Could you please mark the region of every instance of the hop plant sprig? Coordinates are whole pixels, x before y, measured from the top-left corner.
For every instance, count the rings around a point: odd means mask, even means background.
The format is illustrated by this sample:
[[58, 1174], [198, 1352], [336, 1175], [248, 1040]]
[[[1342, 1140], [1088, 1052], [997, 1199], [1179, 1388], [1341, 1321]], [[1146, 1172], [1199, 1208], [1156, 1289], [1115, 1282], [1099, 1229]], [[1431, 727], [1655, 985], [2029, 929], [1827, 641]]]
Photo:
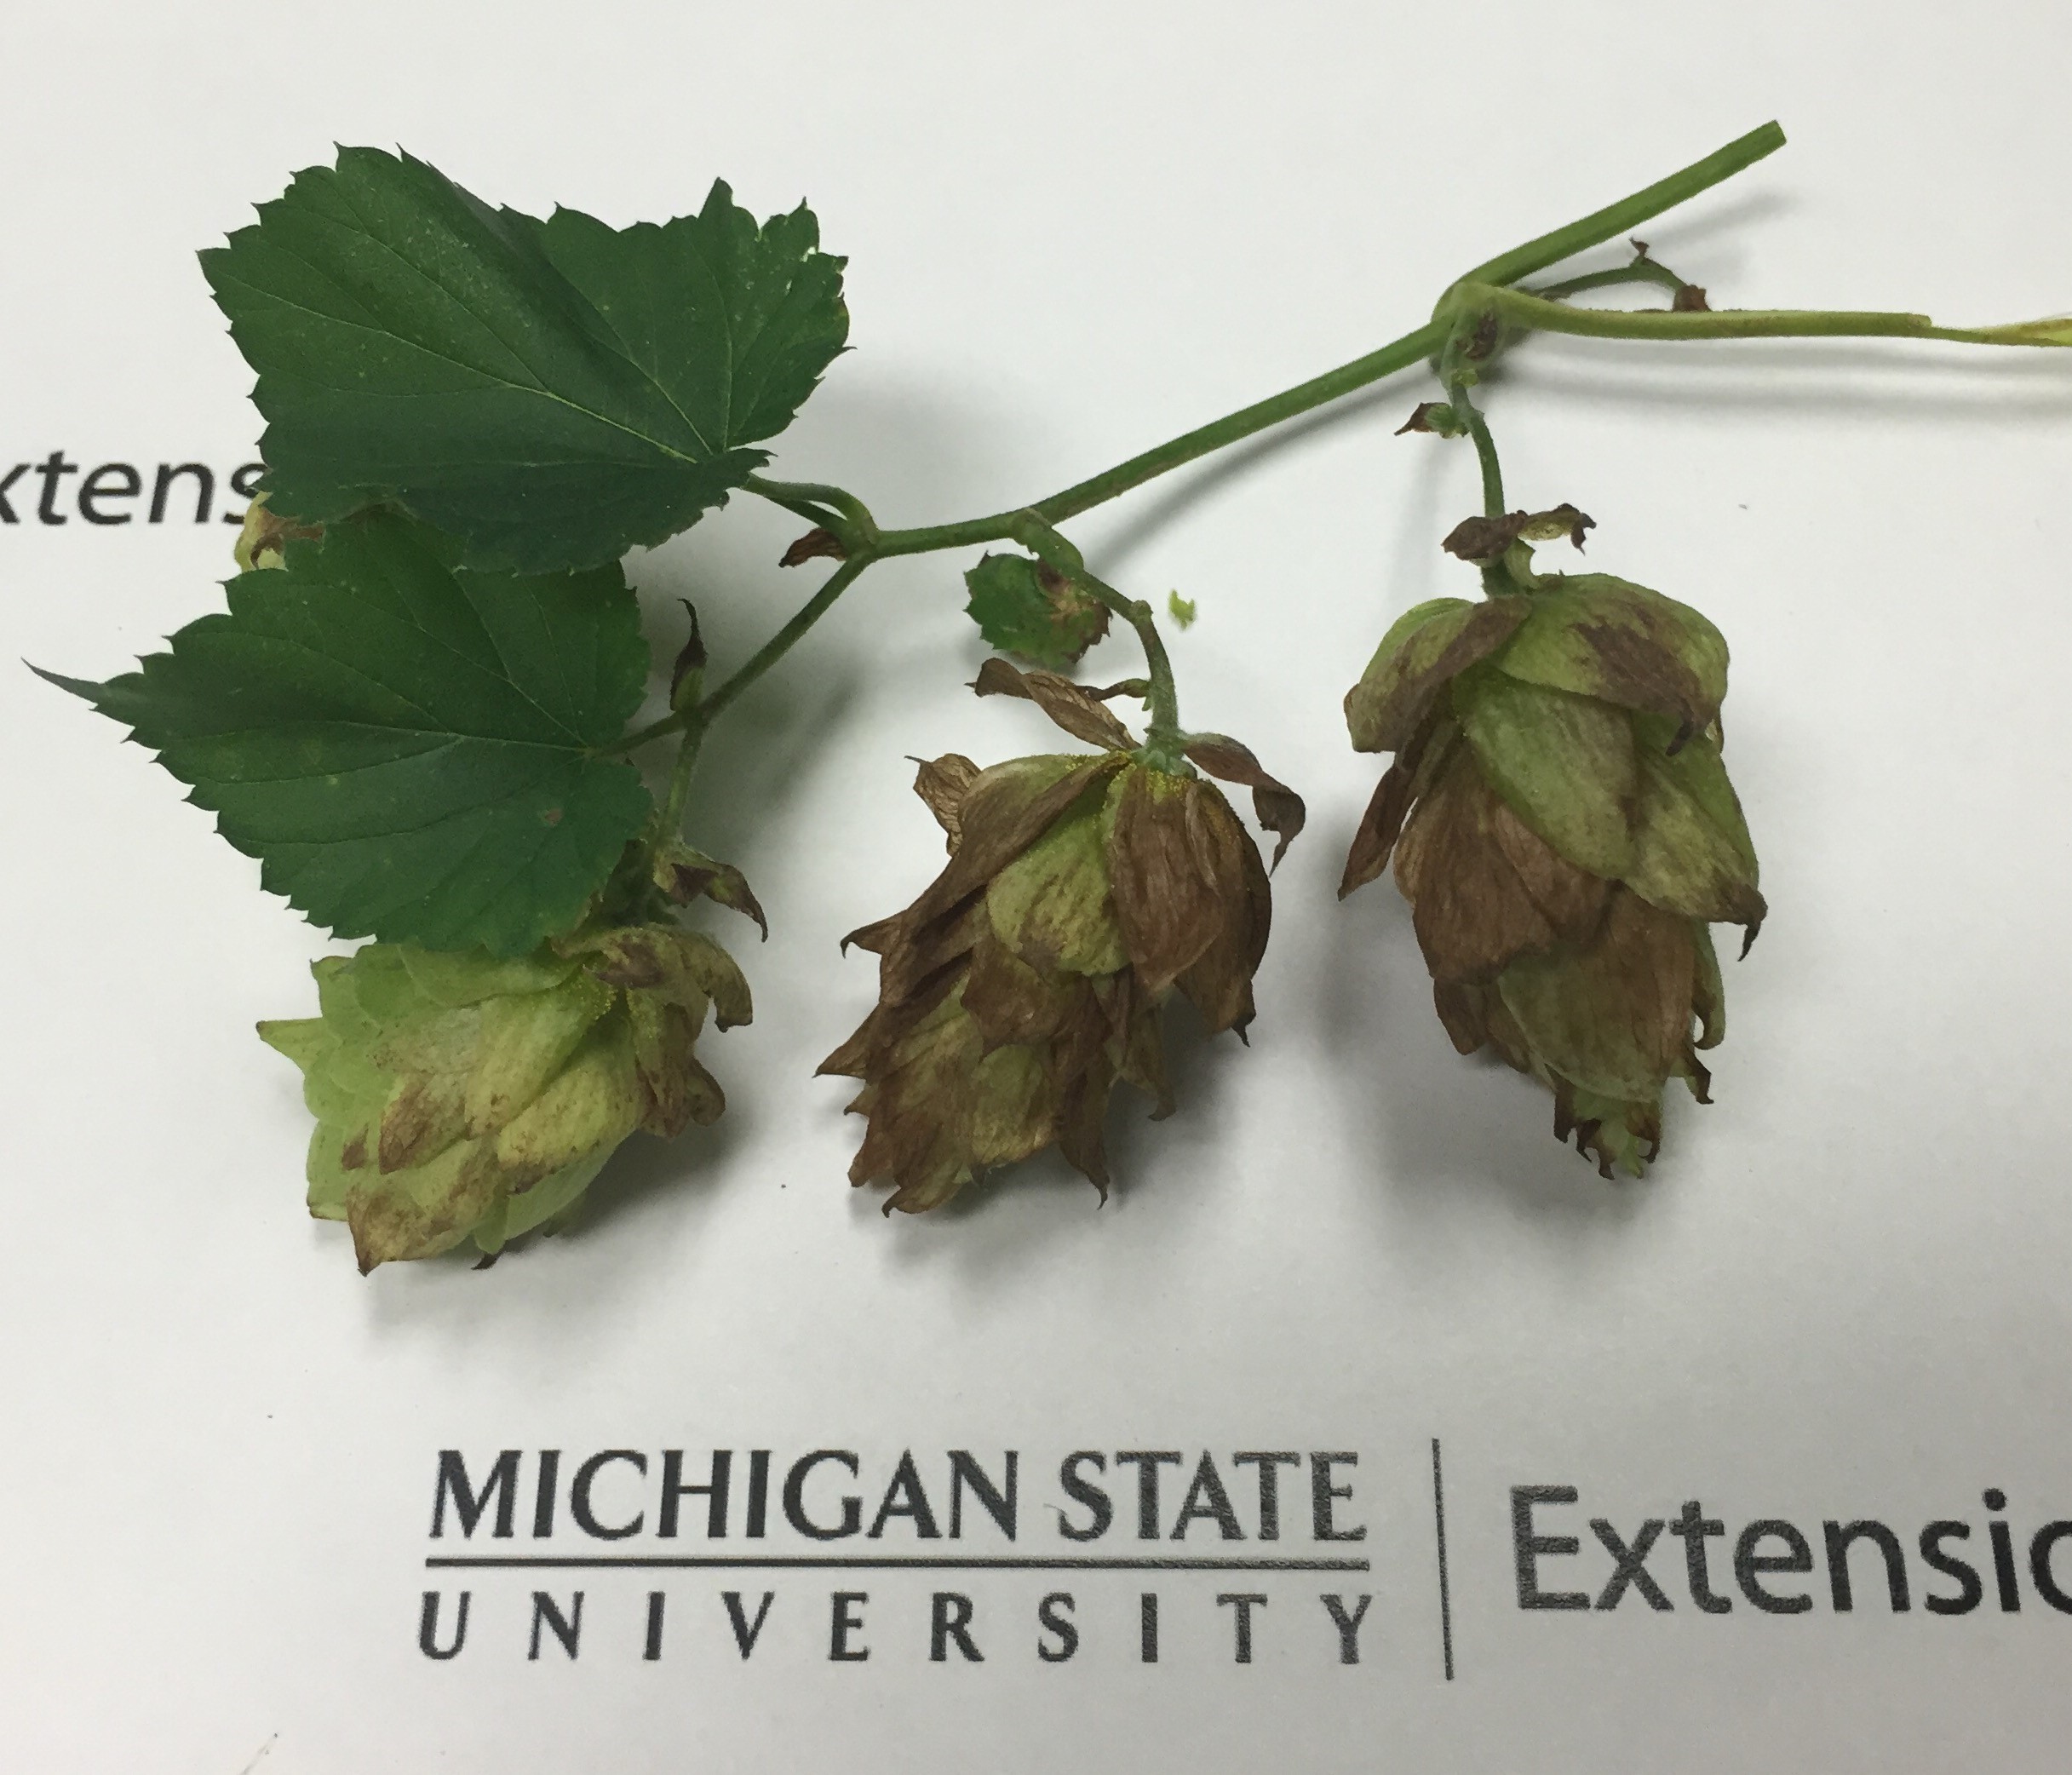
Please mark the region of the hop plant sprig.
[[[1541, 573], [1531, 546], [1591, 528], [1574, 506], [1510, 511], [1481, 394], [1503, 356], [1538, 330], [1650, 340], [1878, 336], [2023, 348], [2072, 346], [2072, 320], [1948, 329], [1915, 313], [1727, 308], [1652, 258], [1530, 282], [1742, 171], [1783, 144], [1770, 124], [1654, 185], [1478, 266], [1444, 290], [1431, 319], [1378, 349], [1027, 505], [933, 526], [887, 527], [847, 488], [770, 477], [771, 447], [848, 344], [843, 269], [806, 205], [759, 220], [717, 181], [697, 213], [619, 230], [567, 208], [542, 219], [489, 205], [411, 156], [356, 147], [302, 173], [202, 265], [255, 380], [266, 476], [238, 539], [225, 610], [186, 626], [134, 670], [101, 682], [43, 675], [130, 729], [288, 902], [358, 951], [319, 962], [317, 1015], [262, 1024], [261, 1036], [300, 1066], [315, 1126], [307, 1170], [311, 1212], [347, 1223], [361, 1268], [474, 1244], [490, 1255], [575, 1215], [612, 1151], [640, 1130], [666, 1138], [724, 1108], [700, 1036], [749, 1020], [749, 983], [699, 922], [711, 903], [769, 928], [742, 871], [694, 843], [696, 772], [705, 734], [877, 564], [908, 555], [964, 554], [964, 607], [992, 648], [976, 688], [1030, 699], [1088, 750], [978, 765], [956, 754], [922, 765], [916, 787], [950, 840], [944, 869], [906, 910], [852, 934], [880, 960], [879, 1002], [822, 1069], [861, 1081], [856, 1181], [890, 1184], [889, 1208], [928, 1209], [992, 1170], [1053, 1146], [1105, 1191], [1104, 1116], [1117, 1083], [1173, 1108], [1162, 1057], [1163, 1007], [1187, 997], [1211, 1031], [1247, 1030], [1271, 919], [1271, 868], [1214, 779], [1244, 785], [1277, 857], [1304, 822], [1303, 802], [1234, 739], [1186, 729], [1157, 611], [1095, 574], [1063, 526], [1154, 478], [1422, 364], [1438, 383], [1403, 429], [1474, 442], [1485, 508], [1446, 540], [1480, 575], [1482, 596], [1420, 605], [1392, 627], [1346, 707], [1356, 747], [1394, 755], [1347, 859], [1345, 892], [1394, 865], [1455, 1045], [1490, 1048], [1553, 1091], [1557, 1128], [1604, 1169], [1638, 1171], [1661, 1146], [1663, 1088], [1679, 1078], [1703, 1100], [1725, 1007], [1711, 926], [1761, 922], [1755, 854], [1721, 757], [1726, 645], [1696, 611], [1610, 575]], [[621, 559], [703, 520], [742, 493], [805, 523], [779, 566], [824, 573], [797, 611], [729, 672], [714, 671], [696, 621], [669, 673], [668, 714], [634, 727], [652, 658]], [[1143, 670], [1097, 690], [1065, 675], [1127, 629]], [[1667, 307], [1576, 307], [1573, 295], [1650, 285]], [[633, 761], [655, 744], [676, 749], [659, 804]], [[1141, 703], [1140, 735], [1107, 707], [1117, 697]], [[1171, 593], [1166, 616], [1184, 629], [1197, 606]]]

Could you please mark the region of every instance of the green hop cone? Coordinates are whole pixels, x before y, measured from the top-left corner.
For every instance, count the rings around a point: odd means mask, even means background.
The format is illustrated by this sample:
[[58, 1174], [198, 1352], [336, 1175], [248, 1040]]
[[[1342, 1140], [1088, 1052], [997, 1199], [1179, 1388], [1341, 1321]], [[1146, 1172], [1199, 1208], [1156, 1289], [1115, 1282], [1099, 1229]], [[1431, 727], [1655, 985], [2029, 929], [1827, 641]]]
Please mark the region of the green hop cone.
[[[850, 1172], [852, 1183], [890, 1182], [887, 1209], [918, 1213], [943, 1204], [979, 1174], [1054, 1146], [1105, 1195], [1105, 1120], [1115, 1083], [1126, 1081], [1152, 1098], [1157, 1118], [1175, 1106], [1162, 1060], [1161, 1010], [1175, 991], [1195, 1003], [1210, 1032], [1244, 1029], [1254, 1018], [1253, 977], [1265, 952], [1271, 911], [1268, 874], [1257, 847], [1219, 790], [1189, 769], [1143, 761], [1129, 733], [1091, 692], [1048, 672], [1022, 673], [996, 658], [980, 674], [979, 693], [1023, 695], [1102, 752], [1022, 757], [984, 770], [956, 754], [921, 764], [915, 787], [948, 834], [950, 863], [907, 910], [847, 939], [881, 956], [879, 1004], [820, 1070], [864, 1082], [850, 1110], [867, 1117], [866, 1135]], [[1208, 772], [1252, 785], [1261, 822], [1290, 840], [1302, 824], [1301, 802], [1233, 740], [1205, 734], [1187, 741], [1186, 755]]]
[[1535, 575], [1518, 537], [1555, 528], [1518, 515], [1489, 524], [1486, 600], [1438, 600], [1411, 610], [1392, 627], [1345, 705], [1355, 748], [1396, 753], [1352, 842], [1340, 898], [1393, 865], [1432, 977], [1439, 1018], [1463, 1054], [1488, 1047], [1554, 1093], [1556, 1130], [1611, 1176], [1614, 1165], [1638, 1176], [1660, 1150], [1663, 1087], [1681, 1077], [1699, 1101], [1709, 1101], [1709, 1074], [1698, 1056], [1725, 1035], [1724, 992], [1708, 926], [1737, 922], [1750, 942], [1765, 916], [1756, 856], [1721, 757], [1720, 706], [1726, 691], [1727, 647], [1717, 629], [1695, 609], [1607, 575]]
[[363, 1274], [382, 1262], [433, 1255], [469, 1239], [491, 1255], [519, 1234], [565, 1223], [611, 1152], [636, 1129], [665, 1137], [719, 1117], [725, 1098], [694, 1052], [709, 1008], [721, 1030], [750, 1020], [749, 988], [727, 953], [703, 935], [661, 926], [636, 926], [562, 940], [515, 960], [378, 942], [315, 963], [321, 1014], [313, 1019], [261, 1023], [260, 1036], [303, 1070], [306, 1103], [319, 1122], [307, 1153], [308, 1204], [313, 1216], [347, 1221]]

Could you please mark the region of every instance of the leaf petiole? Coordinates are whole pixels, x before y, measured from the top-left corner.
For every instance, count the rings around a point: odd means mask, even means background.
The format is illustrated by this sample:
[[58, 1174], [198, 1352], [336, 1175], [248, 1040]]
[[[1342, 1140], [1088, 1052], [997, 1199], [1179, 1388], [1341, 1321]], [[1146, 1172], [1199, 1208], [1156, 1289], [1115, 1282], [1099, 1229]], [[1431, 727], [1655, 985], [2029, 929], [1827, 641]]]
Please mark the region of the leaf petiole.
[[880, 529], [872, 514], [861, 500], [842, 488], [826, 484], [784, 482], [752, 474], [743, 482], [743, 489], [820, 526], [839, 537], [851, 554], [874, 552], [880, 539]]
[[778, 662], [832, 606], [876, 557], [867, 553], [843, 561], [801, 609], [743, 664], [699, 704], [692, 714], [698, 724], [706, 727], [741, 694]]
[[588, 755], [605, 758], [622, 757], [654, 741], [684, 731], [688, 724], [684, 713], [673, 713], [593, 751]]

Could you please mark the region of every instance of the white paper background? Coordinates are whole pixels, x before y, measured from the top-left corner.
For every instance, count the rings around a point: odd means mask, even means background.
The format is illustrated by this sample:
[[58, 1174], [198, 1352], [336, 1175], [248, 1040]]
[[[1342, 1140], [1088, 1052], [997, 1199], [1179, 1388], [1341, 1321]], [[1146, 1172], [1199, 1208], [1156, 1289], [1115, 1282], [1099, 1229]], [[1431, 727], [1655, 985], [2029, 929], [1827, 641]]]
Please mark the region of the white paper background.
[[[1714, 1108], [1672, 1105], [1669, 1155], [1647, 1185], [1609, 1186], [1555, 1143], [1531, 1087], [1451, 1054], [1393, 889], [1330, 894], [1375, 765], [1346, 751], [1337, 701], [1391, 615], [1463, 583], [1435, 542], [1476, 498], [1466, 449], [1390, 434], [1426, 387], [1414, 378], [1076, 525], [1098, 570], [1135, 591], [1200, 601], [1174, 652], [1189, 718], [1238, 733], [1310, 797], [1311, 828], [1283, 869], [1253, 1049], [1175, 1041], [1184, 1113], [1157, 1129], [1118, 1114], [1115, 1201], [1049, 1163], [996, 1180], [950, 1214], [887, 1225], [841, 1181], [857, 1127], [812, 1067], [868, 1007], [873, 968], [835, 939], [912, 897], [940, 856], [905, 755], [1048, 749], [1040, 717], [961, 691], [979, 657], [950, 557], [880, 567], [709, 748], [695, 834], [750, 873], [776, 934], [743, 943], [758, 1017], [710, 1046], [732, 1106], [718, 1129], [616, 1161], [590, 1225], [479, 1274], [442, 1262], [354, 1277], [342, 1232], [303, 1219], [296, 1082], [249, 1025], [308, 1009], [313, 934], [110, 725], [20, 672], [0, 706], [8, 853], [7, 1220], [0, 1255], [0, 1729], [9, 1766], [48, 1771], [328, 1772], [618, 1768], [2062, 1768], [2072, 1617], [1888, 1615], [1866, 1569], [1856, 1613], [1783, 1617], [1690, 1610], [1670, 1542], [1650, 1561], [1679, 1610], [1527, 1616], [1514, 1606], [1505, 1488], [1565, 1482], [1627, 1531], [1696, 1496], [1724, 1519], [1984, 1519], [1981, 1488], [2003, 1486], [2019, 1528], [2069, 1514], [2065, 1044], [2064, 489], [2072, 473], [2072, 371], [2063, 360], [1865, 343], [1656, 348], [1535, 341], [1489, 397], [1515, 497], [1593, 512], [1592, 560], [1703, 606], [1735, 646], [1730, 750], [1775, 916], [1730, 991]], [[191, 258], [337, 141], [405, 145], [495, 201], [656, 218], [695, 205], [715, 174], [762, 213], [809, 196], [850, 270], [854, 347], [783, 444], [779, 471], [852, 485], [888, 522], [933, 521], [1027, 499], [1405, 330], [1463, 267], [1662, 175], [1774, 114], [1788, 152], [1648, 233], [1658, 256], [1731, 305], [1905, 306], [1960, 323], [2021, 319], [2071, 305], [2069, 14], [2035, 4], [1478, 7], [463, 6], [100, 7], [92, 26], [14, 16], [0, 72], [8, 250], [0, 261], [0, 461], [243, 461], [256, 432], [243, 369]], [[516, 1612], [449, 1665], [415, 1649], [433, 1461], [443, 1447], [860, 1449], [881, 1486], [899, 1450], [1024, 1449], [1035, 1526], [1057, 1455], [1074, 1448], [1354, 1448], [1376, 1596], [1360, 1667], [1337, 1665], [1312, 1585], [1277, 1583], [1254, 1665], [1234, 1668], [1213, 1577], [1168, 1580], [1167, 1661], [1136, 1663], [1132, 1579], [1081, 1580], [1082, 1657], [1053, 1668], [1033, 1656], [1036, 1577], [976, 1579], [985, 1665], [927, 1663], [925, 1579], [875, 1582], [870, 1664], [827, 1663], [826, 1578], [783, 1578], [766, 1646], [741, 1665], [706, 1581], [675, 1583], [670, 1657], [631, 1656], [639, 1579], [594, 1582], [619, 1642], [529, 1664]], [[0, 530], [0, 652], [99, 676], [217, 603], [227, 528]], [[695, 595], [720, 663], [740, 658], [811, 584], [772, 565], [797, 523], [746, 502], [635, 566], [657, 622]], [[1459, 1680], [1439, 1676], [1426, 1462], [1446, 1439]]]

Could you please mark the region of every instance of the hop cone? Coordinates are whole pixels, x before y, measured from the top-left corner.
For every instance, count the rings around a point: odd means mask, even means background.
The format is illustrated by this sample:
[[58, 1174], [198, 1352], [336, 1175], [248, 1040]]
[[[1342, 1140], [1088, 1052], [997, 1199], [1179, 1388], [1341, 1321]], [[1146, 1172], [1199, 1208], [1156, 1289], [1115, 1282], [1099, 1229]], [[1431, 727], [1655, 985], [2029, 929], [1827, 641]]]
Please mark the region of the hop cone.
[[261, 1037], [302, 1068], [307, 1104], [318, 1120], [307, 1160], [311, 1214], [348, 1223], [363, 1274], [381, 1262], [436, 1255], [469, 1238], [491, 1255], [522, 1233], [565, 1221], [611, 1152], [636, 1128], [666, 1137], [716, 1118], [725, 1107], [720, 1089], [697, 1059], [694, 1045], [709, 1008], [721, 1029], [750, 1020], [749, 989], [730, 956], [706, 937], [662, 926], [612, 928], [515, 960], [381, 943], [315, 963], [321, 1014], [313, 1019], [261, 1023]]
[[[847, 939], [880, 955], [880, 1003], [820, 1070], [864, 1082], [850, 1110], [867, 1117], [867, 1133], [849, 1174], [853, 1183], [891, 1182], [887, 1210], [923, 1211], [945, 1202], [977, 1175], [1054, 1146], [1105, 1195], [1105, 1118], [1113, 1086], [1124, 1080], [1150, 1095], [1161, 1118], [1174, 1107], [1162, 1064], [1160, 1009], [1175, 990], [1195, 1003], [1211, 1032], [1244, 1029], [1254, 1015], [1252, 979], [1265, 951], [1271, 910], [1266, 867], [1222, 793], [1197, 775], [1141, 761], [1127, 731], [1092, 694], [1048, 672], [1022, 673], [996, 659], [980, 674], [979, 692], [1028, 696], [1069, 732], [1108, 748], [1102, 753], [1023, 757], [984, 770], [956, 754], [921, 765], [915, 787], [949, 835], [950, 864], [909, 909]], [[1300, 801], [1263, 773], [1244, 748], [1219, 736], [1196, 736], [1186, 752], [1206, 770], [1254, 785], [1261, 820], [1290, 839], [1301, 824]]]
[[1750, 941], [1765, 913], [1753, 846], [1721, 759], [1719, 712], [1726, 688], [1727, 647], [1716, 629], [1696, 611], [1639, 586], [1604, 575], [1535, 576], [1512, 528], [1508, 569], [1490, 569], [1494, 594], [1480, 604], [1443, 599], [1412, 609], [1392, 628], [1345, 707], [1356, 749], [1396, 753], [1353, 841], [1340, 897], [1393, 865], [1432, 976], [1439, 1019], [1463, 1054], [1487, 1046], [1553, 1091], [1557, 1138], [1570, 1138], [1610, 1176], [1615, 1164], [1638, 1176], [1660, 1149], [1663, 1087], [1681, 1077], [1700, 1102], [1709, 1101], [1709, 1077], [1698, 1054], [1725, 1035], [1724, 997], [1709, 923], [1738, 922]]

